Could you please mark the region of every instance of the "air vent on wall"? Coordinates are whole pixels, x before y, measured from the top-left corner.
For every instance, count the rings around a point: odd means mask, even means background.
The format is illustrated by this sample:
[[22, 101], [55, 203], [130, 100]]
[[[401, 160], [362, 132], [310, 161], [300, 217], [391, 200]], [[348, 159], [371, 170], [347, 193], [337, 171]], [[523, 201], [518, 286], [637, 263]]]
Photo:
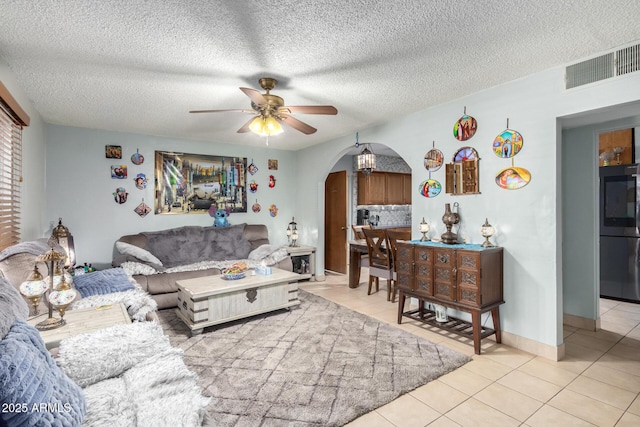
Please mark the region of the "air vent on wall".
[[640, 70], [640, 44], [632, 46], [575, 64], [571, 65], [566, 68], [566, 89], [567, 89], [626, 74]]

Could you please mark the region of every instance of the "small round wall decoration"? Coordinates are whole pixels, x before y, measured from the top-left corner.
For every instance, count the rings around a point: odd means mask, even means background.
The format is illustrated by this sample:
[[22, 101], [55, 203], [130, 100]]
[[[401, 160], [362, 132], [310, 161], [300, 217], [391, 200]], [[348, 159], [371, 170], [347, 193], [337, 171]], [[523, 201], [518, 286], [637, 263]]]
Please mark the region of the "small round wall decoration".
[[138, 149], [131, 157], [131, 160], [133, 164], [138, 165], [142, 164], [144, 161], [144, 156], [140, 154]]
[[141, 190], [146, 188], [148, 180], [145, 174], [144, 173], [140, 173], [132, 180], [134, 180], [136, 188], [140, 189]]
[[436, 171], [440, 169], [443, 163], [443, 153], [438, 149], [433, 148], [426, 153], [424, 159], [424, 165], [425, 169], [431, 172]]
[[251, 193], [256, 193], [258, 189], [258, 183], [254, 180], [249, 183], [249, 189]]
[[526, 168], [512, 166], [502, 170], [496, 175], [495, 182], [500, 188], [510, 190], [516, 190], [524, 187], [531, 181], [531, 174]]
[[115, 202], [119, 204], [124, 204], [127, 200], [128, 194], [125, 188], [123, 187], [118, 187], [114, 193], [113, 194]]
[[261, 211], [261, 207], [256, 198], [256, 202], [252, 205], [252, 211], [255, 213], [259, 213]]
[[465, 141], [473, 137], [477, 129], [477, 122], [475, 118], [466, 114], [466, 106], [465, 109], [464, 114], [454, 125], [453, 134], [456, 139], [461, 141]]
[[516, 155], [521, 149], [523, 145], [523, 139], [521, 134], [514, 130], [510, 129], [506, 129], [496, 137], [492, 147], [494, 152], [498, 157], [505, 158], [510, 158]]
[[270, 216], [272, 217], [276, 217], [278, 213], [278, 209], [275, 204], [271, 204], [269, 208]]
[[441, 193], [442, 187], [439, 181], [433, 179], [429, 179], [422, 182], [419, 187], [419, 191], [421, 195], [427, 198], [431, 198], [435, 197]]
[[269, 184], [268, 184], [270, 188], [274, 188], [276, 184], [276, 180], [274, 176], [272, 175], [270, 175], [269, 178]]

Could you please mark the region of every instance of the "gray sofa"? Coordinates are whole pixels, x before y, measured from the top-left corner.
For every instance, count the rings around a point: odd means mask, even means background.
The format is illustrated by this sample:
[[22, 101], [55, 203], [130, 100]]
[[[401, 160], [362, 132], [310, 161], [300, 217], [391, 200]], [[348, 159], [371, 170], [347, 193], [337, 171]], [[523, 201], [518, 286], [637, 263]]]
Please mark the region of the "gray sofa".
[[[152, 232], [146, 232], [123, 236], [115, 243], [122, 242], [144, 250], [142, 254], [138, 254], [134, 251], [127, 253], [116, 253], [111, 264], [115, 267], [120, 266], [129, 261], [152, 267], [152, 274], [132, 274], [133, 277], [144, 290], [148, 292], [157, 303], [159, 309], [177, 307], [178, 302], [176, 281], [186, 279], [221, 274], [220, 268], [208, 268], [186, 271], [170, 272], [183, 265], [201, 263], [205, 266], [207, 261], [244, 260], [249, 256], [250, 252], [269, 243], [267, 226], [260, 224], [241, 224], [220, 228], [212, 227], [188, 226]], [[272, 266], [290, 271], [293, 269], [291, 259], [287, 257]], [[161, 261], [160, 265], [153, 261]]]

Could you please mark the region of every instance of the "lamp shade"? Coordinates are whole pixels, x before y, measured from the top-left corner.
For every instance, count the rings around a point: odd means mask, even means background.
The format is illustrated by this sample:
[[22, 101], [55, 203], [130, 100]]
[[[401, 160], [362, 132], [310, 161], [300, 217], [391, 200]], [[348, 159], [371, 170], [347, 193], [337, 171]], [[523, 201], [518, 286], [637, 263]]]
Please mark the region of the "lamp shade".
[[274, 117], [270, 116], [265, 117], [259, 116], [253, 120], [249, 126], [250, 130], [255, 133], [262, 136], [270, 136], [277, 135], [283, 132], [282, 126]]
[[368, 143], [357, 157], [357, 169], [367, 175], [371, 174], [376, 167], [376, 156], [371, 149], [370, 145]]
[[59, 222], [57, 226], [52, 230], [51, 238], [61, 246], [65, 250], [67, 258], [64, 266], [71, 266], [75, 265], [75, 260], [76, 262], [74, 243], [73, 237], [68, 228], [63, 225], [60, 217]]

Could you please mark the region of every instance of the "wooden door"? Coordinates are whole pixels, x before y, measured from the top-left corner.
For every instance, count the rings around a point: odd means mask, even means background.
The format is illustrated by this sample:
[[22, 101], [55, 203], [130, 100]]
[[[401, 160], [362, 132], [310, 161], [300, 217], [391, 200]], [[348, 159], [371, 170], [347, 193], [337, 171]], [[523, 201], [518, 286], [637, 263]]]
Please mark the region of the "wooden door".
[[347, 171], [332, 172], [326, 177], [325, 185], [325, 269], [345, 274], [347, 273], [347, 236], [348, 232], [347, 223]]

